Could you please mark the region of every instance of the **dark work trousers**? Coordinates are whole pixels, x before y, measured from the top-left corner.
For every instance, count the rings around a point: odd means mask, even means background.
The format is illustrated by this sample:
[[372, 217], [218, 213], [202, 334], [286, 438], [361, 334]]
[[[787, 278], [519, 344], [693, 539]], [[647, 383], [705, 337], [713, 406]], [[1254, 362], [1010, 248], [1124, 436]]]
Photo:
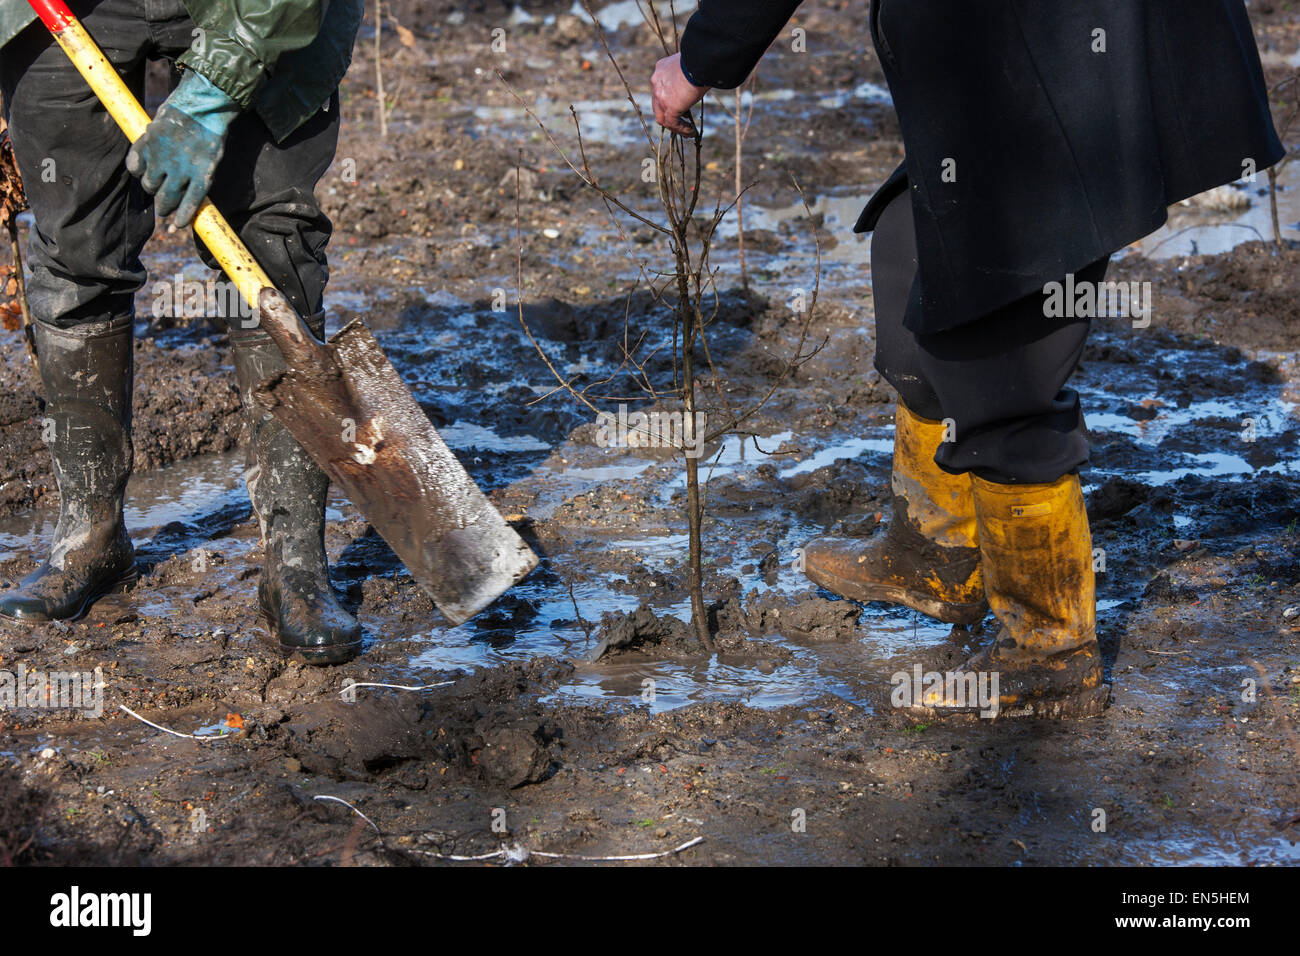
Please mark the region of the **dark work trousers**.
[[[35, 220], [28, 254], [33, 276], [26, 289], [33, 317], [62, 328], [134, 315], [133, 299], [148, 278], [139, 256], [154, 227], [153, 199], [125, 169], [128, 141], [64, 53], [37, 22], [0, 50], [0, 82], [15, 155]], [[276, 285], [304, 315], [320, 311], [328, 273], [325, 249], [333, 227], [314, 198], [314, 187], [334, 159], [339, 120], [336, 98], [283, 142], [276, 145], [264, 123], [251, 111], [233, 122], [209, 197], [235, 228]], [[138, 98], [142, 95], [147, 60], [178, 58], [193, 40], [194, 25], [180, 0], [75, 0], [70, 5]]]
[[[871, 252], [877, 340], [875, 366], [913, 413], [933, 421], [952, 419], [955, 440], [942, 443], [934, 460], [948, 472], [972, 473], [986, 480], [1006, 484], [1053, 482], [1083, 465], [1090, 455], [1078, 393], [1064, 386], [1079, 362], [1091, 322], [1087, 318], [1046, 318], [1042, 293], [1026, 297], [981, 318], [942, 332], [918, 335], [904, 326], [910, 311], [920, 308], [916, 244], [910, 198], [906, 190], [887, 206], [875, 228]], [[1109, 260], [1101, 260], [1078, 273], [1076, 283], [1103, 281]]]

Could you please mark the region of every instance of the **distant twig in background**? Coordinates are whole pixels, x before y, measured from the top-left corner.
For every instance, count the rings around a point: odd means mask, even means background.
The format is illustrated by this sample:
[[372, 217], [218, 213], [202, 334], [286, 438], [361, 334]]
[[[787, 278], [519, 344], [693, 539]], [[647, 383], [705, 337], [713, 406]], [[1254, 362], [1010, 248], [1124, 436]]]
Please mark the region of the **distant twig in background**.
[[1279, 174], [1290, 162], [1293, 157], [1290, 150], [1286, 146], [1286, 141], [1300, 113], [1300, 71], [1277, 83], [1270, 91], [1270, 99], [1273, 99], [1276, 106], [1284, 105], [1280, 98], [1281, 94], [1290, 92], [1291, 100], [1284, 121], [1277, 126], [1279, 136], [1283, 143], [1286, 152], [1281, 160], [1268, 169], [1270, 207], [1273, 229], [1275, 247], [1281, 248], [1283, 244], [1282, 239], [1277, 195]]
[[[734, 143], [734, 174], [735, 204], [739, 266], [743, 291], [748, 296], [750, 289], [746, 262], [743, 208], [743, 195], [749, 187], [744, 184], [743, 169], [743, 145], [753, 116], [756, 96], [757, 72], [753, 72], [746, 83], [736, 88], [734, 92], [734, 110], [728, 110], [720, 96], [719, 101], [723, 109], [733, 119]], [[742, 110], [744, 91], [747, 85], [750, 92], [750, 103], [747, 111]]]
[[383, 76], [381, 48], [381, 42], [383, 23], [382, 0], [375, 0], [375, 25], [374, 48], [373, 52], [375, 63], [376, 89], [376, 102], [378, 121], [381, 138], [387, 138], [387, 115]]

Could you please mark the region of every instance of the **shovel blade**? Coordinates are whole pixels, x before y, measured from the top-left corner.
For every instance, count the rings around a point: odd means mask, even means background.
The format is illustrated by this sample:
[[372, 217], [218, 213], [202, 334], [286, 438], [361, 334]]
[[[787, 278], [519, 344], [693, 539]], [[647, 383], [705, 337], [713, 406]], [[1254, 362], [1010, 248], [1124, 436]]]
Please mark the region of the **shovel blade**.
[[320, 363], [302, 363], [256, 388], [259, 397], [375, 528], [452, 625], [468, 620], [529, 574], [539, 559], [487, 499], [442, 440], [368, 329], [356, 320], [340, 331], [320, 350]]

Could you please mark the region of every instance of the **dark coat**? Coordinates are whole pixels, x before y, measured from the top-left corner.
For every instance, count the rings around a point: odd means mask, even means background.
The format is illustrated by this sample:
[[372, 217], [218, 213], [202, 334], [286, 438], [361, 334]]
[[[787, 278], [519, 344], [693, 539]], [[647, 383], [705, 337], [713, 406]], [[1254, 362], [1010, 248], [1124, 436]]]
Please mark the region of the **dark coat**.
[[[1164, 224], [1168, 205], [1274, 164], [1284, 153], [1273, 126], [1255, 40], [1242, 0], [874, 0], [870, 16], [871, 33], [894, 99], [906, 152], [905, 167], [872, 199], [857, 228], [869, 232], [885, 202], [910, 183], [917, 236], [922, 309], [910, 322], [914, 332], [937, 332], [978, 318], [1128, 245]], [[789, 0], [702, 0], [682, 40], [684, 71], [699, 82], [743, 80], [768, 44], [797, 5]]]

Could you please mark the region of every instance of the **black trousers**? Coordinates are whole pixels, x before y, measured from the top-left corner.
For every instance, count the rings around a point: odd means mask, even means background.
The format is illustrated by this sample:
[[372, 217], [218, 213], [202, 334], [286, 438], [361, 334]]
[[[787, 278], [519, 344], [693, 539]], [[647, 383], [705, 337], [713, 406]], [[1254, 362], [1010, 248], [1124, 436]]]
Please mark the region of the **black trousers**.
[[[1091, 323], [1088, 318], [1046, 318], [1043, 293], [1037, 293], [976, 320], [939, 333], [915, 334], [903, 325], [906, 318], [921, 306], [910, 195], [905, 190], [887, 206], [875, 228], [871, 252], [877, 340], [875, 366], [913, 413], [932, 420], [952, 420], [954, 440], [942, 443], [934, 460], [949, 473], [972, 473], [989, 481], [1008, 484], [1052, 482], [1078, 469], [1088, 460], [1089, 447], [1077, 392], [1064, 387], [1079, 361]], [[1103, 281], [1109, 261], [1103, 259], [1077, 274], [1076, 283]]]
[[[0, 81], [16, 160], [36, 220], [28, 253], [33, 276], [27, 288], [30, 309], [38, 320], [63, 328], [134, 315], [134, 296], [148, 278], [139, 256], [154, 227], [153, 199], [125, 169], [128, 141], [68, 59], [38, 22], [0, 49]], [[230, 221], [276, 285], [304, 315], [320, 311], [328, 273], [325, 249], [333, 228], [314, 198], [314, 187], [334, 159], [340, 117], [336, 99], [279, 145], [256, 114], [243, 114], [232, 125], [209, 197]], [[192, 41], [195, 27], [181, 0], [83, 0], [72, 7], [136, 96], [142, 96], [147, 61], [180, 57]]]

